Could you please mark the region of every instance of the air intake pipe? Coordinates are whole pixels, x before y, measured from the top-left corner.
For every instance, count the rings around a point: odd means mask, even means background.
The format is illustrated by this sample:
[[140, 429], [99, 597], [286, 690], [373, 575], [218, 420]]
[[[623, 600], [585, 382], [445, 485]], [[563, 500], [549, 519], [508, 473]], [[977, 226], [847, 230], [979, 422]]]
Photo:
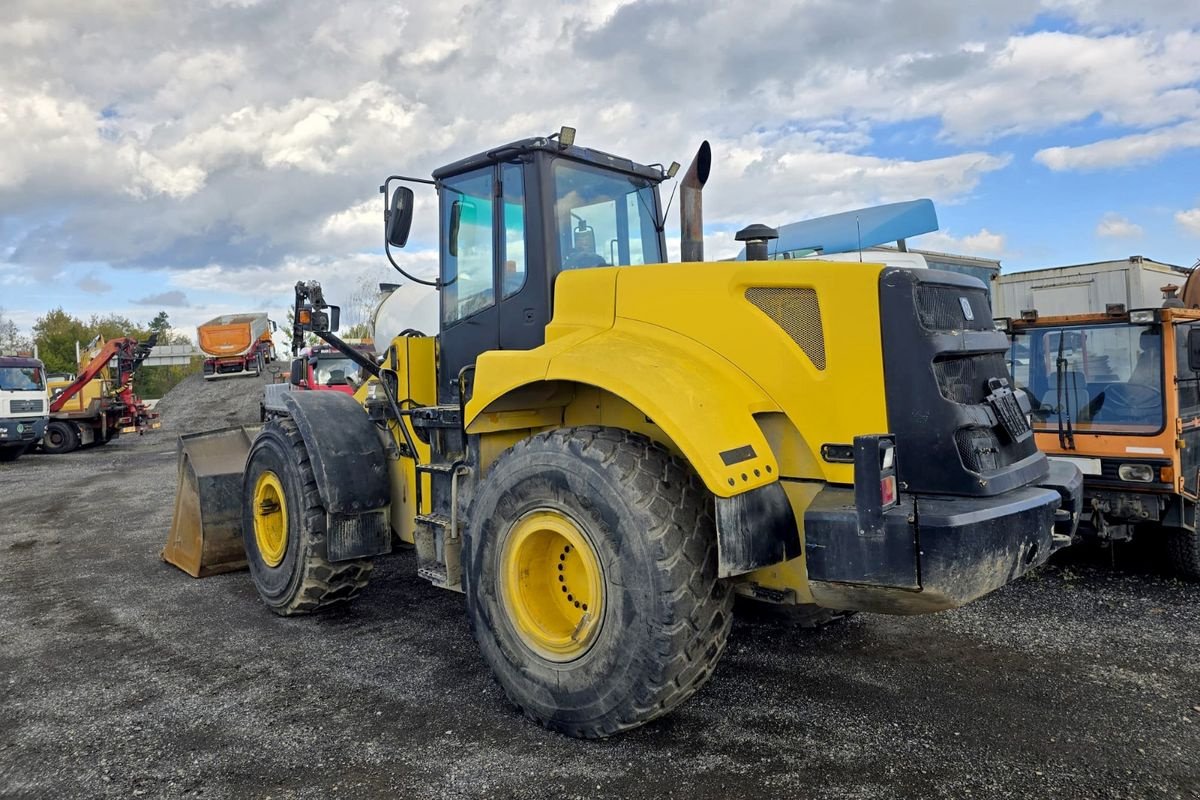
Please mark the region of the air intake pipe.
[[702, 190], [709, 176], [711, 164], [711, 147], [706, 139], [701, 145], [685, 174], [680, 184], [681, 259], [684, 263], [703, 261], [703, 231]]

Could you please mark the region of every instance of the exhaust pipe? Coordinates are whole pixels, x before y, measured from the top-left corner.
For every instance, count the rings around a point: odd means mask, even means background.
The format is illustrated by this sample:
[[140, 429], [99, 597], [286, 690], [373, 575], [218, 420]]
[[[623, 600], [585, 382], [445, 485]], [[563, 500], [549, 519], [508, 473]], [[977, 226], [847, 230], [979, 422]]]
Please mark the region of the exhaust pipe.
[[703, 261], [703, 232], [702, 189], [709, 176], [711, 164], [711, 147], [706, 139], [701, 145], [685, 174], [680, 184], [681, 248], [681, 260], [686, 263]]

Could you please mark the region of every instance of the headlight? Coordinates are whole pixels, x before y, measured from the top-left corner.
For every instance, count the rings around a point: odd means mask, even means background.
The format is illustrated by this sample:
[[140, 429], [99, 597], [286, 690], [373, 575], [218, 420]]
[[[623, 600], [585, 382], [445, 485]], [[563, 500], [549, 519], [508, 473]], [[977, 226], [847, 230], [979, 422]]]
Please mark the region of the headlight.
[[1148, 482], [1152, 482], [1154, 477], [1154, 471], [1153, 467], [1143, 464], [1123, 464], [1119, 466], [1118, 473], [1119, 478], [1125, 481]]
[[1129, 312], [1129, 319], [1132, 324], [1149, 324], [1155, 322], [1156, 314], [1156, 310], [1138, 310]]

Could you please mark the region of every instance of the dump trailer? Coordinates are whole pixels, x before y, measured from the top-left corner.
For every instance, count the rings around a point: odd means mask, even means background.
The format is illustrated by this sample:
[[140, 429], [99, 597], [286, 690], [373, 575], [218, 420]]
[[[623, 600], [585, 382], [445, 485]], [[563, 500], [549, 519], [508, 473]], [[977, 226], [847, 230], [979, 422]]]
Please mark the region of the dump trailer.
[[[432, 185], [440, 201], [440, 275], [441, 328], [437, 336], [398, 335], [377, 363], [340, 344], [318, 303], [308, 316], [310, 328], [373, 376], [353, 397], [338, 392], [291, 392], [285, 398], [288, 415], [267, 421], [247, 449], [242, 431], [229, 434], [226, 459], [241, 469], [241, 532], [251, 577], [263, 602], [278, 615], [306, 613], [359, 595], [376, 560], [399, 543], [414, 548], [417, 573], [436, 586], [464, 593], [470, 630], [507, 697], [531, 719], [571, 736], [604, 738], [665, 714], [692, 695], [711, 675], [728, 639], [735, 595], [808, 610], [920, 614], [958, 607], [1016, 579], [1071, 539], [1078, 517], [1080, 473], [1037, 452], [1021, 398], [1009, 388], [1006, 335], [994, 329], [983, 284], [962, 275], [865, 263], [764, 260], [773, 230], [758, 224], [741, 231], [749, 261], [703, 262], [701, 209], [712, 153], [704, 143], [680, 184], [684, 263], [668, 265], [659, 184], [677, 172], [577, 146], [566, 127], [557, 134], [509, 143], [442, 167], [430, 179], [393, 176], [384, 182], [385, 253], [400, 272], [391, 248], [404, 246], [412, 218], [415, 185]], [[181, 507], [222, 516], [230, 496], [189, 480], [180, 484]], [[201, 519], [177, 513], [170, 542], [211, 534]]]
[[134, 375], [154, 346], [158, 334], [153, 334], [145, 344], [126, 336], [106, 341], [99, 336], [84, 350], [79, 376], [50, 381], [49, 421], [41, 445], [42, 452], [50, 454], [64, 454], [85, 446], [106, 444], [124, 433], [141, 433], [161, 427], [158, 413], [149, 409], [133, 390]]
[[1010, 334], [1009, 366], [1018, 389], [1028, 395], [1035, 440], [1053, 461], [1076, 465], [1084, 475], [1084, 516], [1080, 531], [1105, 543], [1139, 538], [1163, 540], [1173, 567], [1180, 576], [1200, 581], [1200, 384], [1200, 283], [1189, 277], [1190, 309], [1175, 296], [1177, 285], [1166, 286], [1167, 300], [1162, 307], [1126, 309], [1123, 304], [1110, 304], [1107, 312], [1044, 316], [1029, 308], [1019, 319], [997, 318], [997, 326]]
[[18, 356], [0, 356], [0, 462], [15, 460], [38, 445], [44, 435], [48, 419], [48, 401], [44, 365], [37, 358]]
[[219, 316], [199, 326], [197, 330], [199, 346], [205, 357], [203, 364], [203, 375], [206, 380], [225, 375], [260, 375], [267, 364], [275, 360], [276, 356], [272, 336], [278, 326], [264, 313], [243, 313]]

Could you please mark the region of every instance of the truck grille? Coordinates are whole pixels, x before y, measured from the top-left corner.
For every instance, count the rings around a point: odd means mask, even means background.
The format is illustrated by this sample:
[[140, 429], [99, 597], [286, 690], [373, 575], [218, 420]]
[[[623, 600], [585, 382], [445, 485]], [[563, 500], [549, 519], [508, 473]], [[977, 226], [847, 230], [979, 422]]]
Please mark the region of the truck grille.
[[[993, 325], [990, 307], [986, 290], [967, 287], [921, 284], [916, 288], [915, 299], [920, 323], [925, 329], [934, 331], [991, 330]], [[967, 308], [972, 319], [967, 318]]]
[[744, 292], [746, 299], [766, 314], [800, 347], [817, 369], [824, 370], [826, 366], [825, 346], [819, 301], [815, 290], [807, 288], [779, 287], [751, 287]]
[[933, 361], [933, 368], [940, 392], [945, 399], [964, 405], [982, 404], [990, 391], [987, 386], [987, 380], [995, 376], [1007, 376], [1007, 364], [1003, 355], [995, 353], [962, 356], [950, 356]]
[[14, 400], [10, 402], [10, 409], [12, 413], [25, 413], [42, 412], [44, 404], [43, 400]]

